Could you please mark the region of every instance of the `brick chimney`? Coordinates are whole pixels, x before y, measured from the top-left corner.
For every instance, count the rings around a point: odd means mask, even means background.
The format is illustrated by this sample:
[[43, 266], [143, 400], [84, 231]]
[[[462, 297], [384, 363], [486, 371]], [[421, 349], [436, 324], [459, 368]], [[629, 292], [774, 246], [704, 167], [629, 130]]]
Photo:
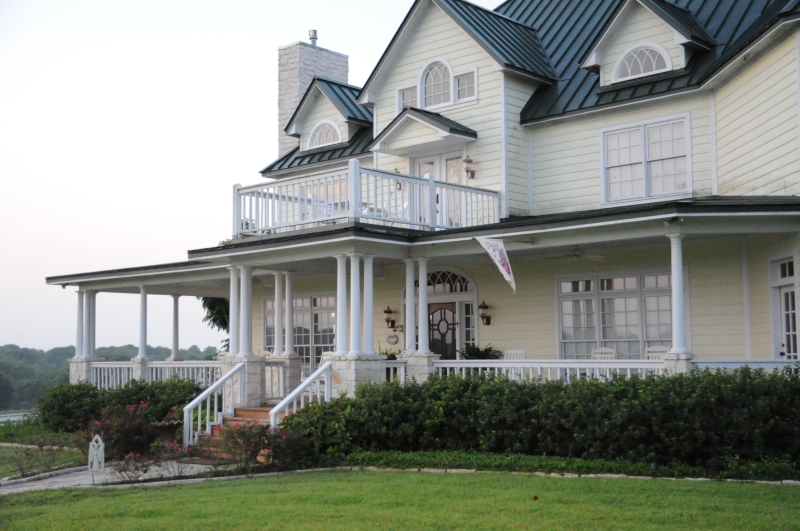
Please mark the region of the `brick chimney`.
[[336, 81], [347, 83], [349, 74], [348, 56], [316, 46], [318, 36], [316, 30], [311, 30], [310, 35], [313, 44], [298, 42], [279, 48], [279, 156], [284, 155], [299, 145], [299, 139], [287, 135], [284, 130], [315, 75]]

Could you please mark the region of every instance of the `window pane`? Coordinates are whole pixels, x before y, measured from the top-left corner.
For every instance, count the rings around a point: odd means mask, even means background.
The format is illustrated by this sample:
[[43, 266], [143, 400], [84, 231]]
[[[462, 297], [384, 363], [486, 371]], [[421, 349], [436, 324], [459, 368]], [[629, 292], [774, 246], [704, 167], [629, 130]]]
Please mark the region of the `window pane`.
[[424, 99], [426, 107], [437, 105], [450, 102], [450, 74], [448, 69], [441, 63], [436, 63], [429, 68], [424, 77]]
[[634, 50], [624, 57], [619, 66], [617, 72], [617, 79], [622, 80], [631, 77], [649, 74], [665, 70], [667, 67], [666, 59], [656, 50], [650, 47], [642, 47]]
[[475, 93], [475, 77], [474, 73], [467, 73], [456, 78], [457, 90], [457, 99], [461, 100], [474, 97]]

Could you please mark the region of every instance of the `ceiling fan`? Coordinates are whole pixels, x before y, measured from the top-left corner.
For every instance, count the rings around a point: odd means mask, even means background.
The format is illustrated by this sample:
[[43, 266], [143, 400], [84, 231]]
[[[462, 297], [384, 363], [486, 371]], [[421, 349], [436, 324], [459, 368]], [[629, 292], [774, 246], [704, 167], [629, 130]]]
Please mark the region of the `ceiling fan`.
[[586, 261], [595, 262], [602, 262], [607, 258], [602, 255], [590, 255], [586, 253], [578, 247], [577, 247], [567, 252], [559, 255], [547, 257], [543, 257], [544, 260], [551, 260], [564, 259], [568, 262]]

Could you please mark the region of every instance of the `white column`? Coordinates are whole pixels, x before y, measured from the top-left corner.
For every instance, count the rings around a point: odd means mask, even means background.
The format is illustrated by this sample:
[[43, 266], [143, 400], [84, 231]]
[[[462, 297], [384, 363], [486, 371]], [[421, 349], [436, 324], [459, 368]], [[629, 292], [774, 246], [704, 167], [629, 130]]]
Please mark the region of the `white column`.
[[284, 313], [283, 304], [283, 273], [274, 273], [275, 278], [274, 301], [274, 338], [273, 355], [282, 355], [284, 352], [284, 338], [283, 317]]
[[373, 275], [373, 264], [374, 256], [366, 255], [364, 258], [364, 281], [363, 324], [363, 337], [362, 352], [365, 354], [375, 354], [374, 341], [374, 298]]
[[84, 329], [84, 301], [85, 295], [82, 290], [78, 290], [77, 293], [78, 297], [77, 320], [75, 355], [74, 358], [79, 359], [83, 357]]
[[362, 255], [355, 253], [349, 254], [351, 266], [350, 291], [350, 349], [349, 354], [356, 355], [360, 354], [361, 342], [361, 287], [360, 260]]
[[286, 289], [285, 290], [285, 347], [284, 354], [287, 356], [291, 356], [295, 354], [294, 339], [294, 319], [293, 296], [293, 281], [291, 273], [284, 272]]
[[172, 359], [180, 359], [179, 344], [179, 303], [180, 295], [172, 295], [173, 301], [173, 325], [172, 348]]
[[147, 355], [147, 290], [145, 286], [140, 286], [140, 321], [139, 344], [139, 349], [137, 358], [144, 359]]
[[347, 353], [347, 275], [347, 255], [336, 256], [337, 264], [337, 301], [336, 305], [337, 309], [336, 322], [336, 355], [343, 355]]
[[236, 267], [229, 267], [230, 275], [229, 310], [229, 355], [238, 355], [239, 351], [239, 329], [240, 325], [239, 314], [240, 299], [239, 294], [239, 269]]
[[90, 358], [91, 344], [90, 338], [91, 334], [91, 297], [90, 292], [86, 292], [84, 296], [84, 306], [83, 329], [83, 340], [81, 357], [86, 359]]
[[87, 356], [85, 357], [92, 359], [96, 357], [96, 309], [97, 291], [92, 291], [87, 293], [88, 301], [88, 314], [89, 334], [87, 338], [84, 338], [84, 344], [88, 344]]
[[684, 235], [680, 234], [668, 235], [671, 242], [671, 264], [672, 286], [672, 348], [670, 353], [680, 354], [684, 354], [688, 352], [686, 344], [685, 327], [685, 312], [684, 289], [683, 263], [682, 242]]
[[408, 259], [403, 261], [406, 263], [406, 296], [405, 305], [406, 303], [404, 328], [405, 334], [405, 345], [406, 353], [410, 354], [416, 352], [416, 331], [415, 298], [415, 259]]
[[241, 286], [240, 291], [240, 332], [239, 336], [240, 356], [253, 356], [252, 345], [252, 266], [240, 266], [240, 282]]
[[419, 299], [418, 303], [419, 311], [419, 329], [418, 352], [422, 354], [430, 353], [429, 342], [429, 327], [427, 281], [427, 258], [418, 258], [419, 266]]

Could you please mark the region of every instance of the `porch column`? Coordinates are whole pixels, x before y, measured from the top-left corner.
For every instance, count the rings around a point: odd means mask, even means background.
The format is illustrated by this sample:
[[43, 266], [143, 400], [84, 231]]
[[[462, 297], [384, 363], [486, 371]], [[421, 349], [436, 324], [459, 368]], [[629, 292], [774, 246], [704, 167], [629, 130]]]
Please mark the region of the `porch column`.
[[347, 354], [347, 335], [346, 331], [347, 325], [347, 255], [336, 255], [337, 265], [337, 278], [336, 329], [335, 333], [336, 339], [336, 355], [342, 355]]
[[284, 273], [286, 286], [285, 297], [285, 344], [284, 355], [289, 356], [295, 355], [294, 334], [294, 319], [293, 296], [293, 283], [292, 274], [288, 272]]
[[350, 349], [349, 354], [356, 355], [360, 354], [361, 342], [361, 305], [360, 282], [361, 284], [360, 264], [361, 254], [354, 253], [349, 255], [351, 264], [350, 299]]
[[364, 258], [364, 288], [363, 319], [364, 325], [363, 336], [362, 353], [369, 355], [375, 354], [374, 341], [374, 299], [373, 276], [373, 266], [374, 256], [366, 255]]
[[172, 352], [170, 360], [173, 361], [180, 361], [179, 342], [179, 303], [180, 295], [172, 295], [173, 303], [173, 319], [172, 342]]
[[672, 348], [669, 353], [676, 354], [684, 354], [688, 353], [686, 344], [685, 327], [685, 311], [684, 288], [683, 265], [682, 242], [684, 235], [680, 234], [667, 235], [671, 242], [671, 264], [672, 286]]
[[426, 354], [430, 353], [429, 342], [429, 327], [428, 304], [427, 281], [427, 258], [418, 258], [419, 266], [419, 299], [418, 303], [419, 313], [419, 326], [418, 353], [422, 354]]
[[239, 314], [240, 299], [239, 294], [239, 269], [236, 267], [229, 267], [230, 275], [229, 310], [229, 342], [228, 355], [238, 355], [239, 351], [239, 329], [240, 325]]
[[274, 274], [275, 278], [274, 301], [274, 335], [273, 356], [283, 355], [284, 350], [283, 307], [283, 274], [278, 272]]
[[86, 294], [88, 303], [87, 307], [88, 311], [88, 316], [85, 316], [85, 320], [88, 317], [89, 332], [88, 337], [84, 337], [84, 346], [88, 344], [88, 348], [86, 358], [92, 359], [96, 357], [96, 307], [97, 291], [91, 291]]
[[84, 327], [84, 302], [85, 294], [81, 289], [77, 291], [78, 298], [77, 319], [76, 342], [74, 359], [79, 359], [83, 357]]
[[[139, 348], [137, 358], [141, 359], [145, 359], [147, 355], [147, 290], [146, 286], [140, 286], [140, 321], [139, 344]], [[95, 314], [93, 310], [91, 314]]]
[[416, 351], [416, 336], [415, 305], [415, 290], [414, 286], [415, 275], [415, 259], [408, 259], [403, 261], [406, 263], [406, 296], [405, 305], [406, 303], [404, 328], [405, 334], [405, 345], [406, 353], [410, 354]]
[[249, 357], [254, 355], [252, 349], [252, 273], [253, 269], [252, 266], [241, 266], [240, 269], [240, 312], [239, 316], [240, 322], [239, 347], [239, 356]]
[[90, 338], [91, 334], [91, 297], [90, 292], [85, 292], [83, 298], [84, 302], [83, 321], [83, 337], [81, 357], [85, 359], [90, 358], [91, 344]]

